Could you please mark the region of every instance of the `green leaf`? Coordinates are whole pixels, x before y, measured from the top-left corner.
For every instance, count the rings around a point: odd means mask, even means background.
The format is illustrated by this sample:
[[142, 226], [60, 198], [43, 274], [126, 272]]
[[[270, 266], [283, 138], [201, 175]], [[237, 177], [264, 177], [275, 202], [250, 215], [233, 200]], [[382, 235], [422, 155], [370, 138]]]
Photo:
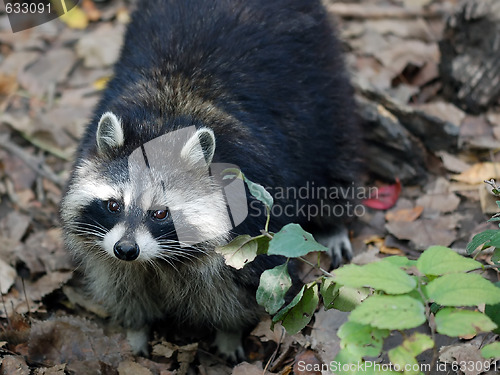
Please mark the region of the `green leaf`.
[[393, 349], [389, 350], [388, 354], [389, 358], [395, 369], [400, 369], [405, 374], [412, 375], [421, 373], [421, 369], [416, 358], [420, 354], [425, 351], [432, 348], [434, 344], [433, 340], [427, 335], [416, 332], [416, 333], [405, 339], [401, 345]]
[[261, 185], [253, 182], [243, 175], [244, 180], [248, 187], [250, 194], [267, 206], [270, 210], [271, 209], [274, 203], [273, 198], [269, 192]]
[[500, 359], [500, 342], [494, 342], [492, 343], [484, 346], [481, 350], [481, 354], [483, 358], [490, 359]]
[[413, 355], [406, 349], [401, 345], [388, 351], [389, 360], [396, 370], [401, 369], [401, 370], [406, 369], [403, 373], [406, 375], [416, 375], [421, 373], [419, 370], [418, 362], [414, 355]]
[[380, 261], [387, 262], [388, 262], [399, 267], [405, 268], [409, 268], [416, 265], [416, 261], [414, 260], [410, 260], [406, 257], [402, 256], [389, 256], [384, 258]]
[[400, 369], [405, 374], [411, 375], [416, 374], [421, 374], [421, 367], [417, 361], [416, 357], [425, 351], [432, 348], [434, 344], [433, 340], [427, 335], [416, 332], [416, 333], [405, 339], [401, 345], [393, 349], [389, 350], [388, 354], [389, 358], [395, 369]]
[[495, 235], [491, 237], [489, 241], [484, 244], [485, 247], [491, 247], [489, 246], [496, 247], [500, 247], [500, 231], [498, 230], [497, 230]]
[[296, 334], [300, 331], [310, 322], [319, 302], [319, 297], [318, 286], [314, 282], [314, 284], [305, 288], [302, 297], [296, 305], [287, 312], [282, 321], [282, 325], [290, 335]]
[[481, 312], [451, 308], [444, 308], [435, 315], [435, 320], [437, 332], [452, 337], [456, 337], [473, 335], [479, 332], [488, 332], [496, 328], [496, 324], [492, 322], [490, 318]]
[[391, 296], [375, 295], [368, 298], [361, 304], [352, 311], [349, 317], [350, 321], [371, 325], [378, 328], [385, 329], [410, 329], [421, 325], [426, 321], [424, 305], [417, 300], [408, 296]]
[[273, 317], [272, 322], [275, 323], [284, 319], [286, 315], [289, 311], [299, 303], [303, 296], [306, 287], [304, 284], [301, 289], [290, 303], [284, 307]]
[[341, 348], [347, 349], [350, 354], [352, 354], [353, 358], [361, 358], [365, 356], [377, 357], [382, 351], [384, 339], [389, 336], [390, 331], [386, 329], [379, 329], [372, 326], [351, 321], [346, 321], [339, 329], [337, 333], [338, 336], [341, 340]]
[[270, 314], [274, 314], [282, 307], [285, 302], [284, 298], [292, 283], [288, 270], [288, 266], [285, 262], [285, 264], [270, 269], [263, 272], [260, 278], [260, 283], [256, 295], [257, 302]]
[[349, 312], [361, 304], [361, 302], [367, 298], [369, 294], [369, 290], [366, 288], [355, 288], [344, 286], [339, 287], [338, 297], [333, 301], [332, 307], [340, 311]]
[[482, 304], [493, 304], [500, 303], [500, 288], [495, 287], [492, 283], [485, 279], [480, 274], [449, 274], [440, 277], [430, 282], [424, 289], [426, 295], [437, 303], [444, 306], [476, 306]]
[[382, 290], [387, 293], [394, 294], [402, 294], [410, 292], [416, 285], [416, 281], [397, 266], [387, 262], [376, 262], [360, 266], [352, 264], [344, 266], [334, 271], [335, 281], [340, 284], [356, 288], [363, 287], [371, 287], [378, 290]]
[[450, 273], [458, 273], [465, 272], [482, 267], [481, 263], [469, 258], [466, 258], [458, 254], [454, 251], [446, 247], [440, 246], [432, 246], [423, 252], [417, 261], [417, 269], [425, 275], [442, 275]]
[[491, 260], [496, 266], [500, 265], [500, 247], [496, 247], [498, 248], [495, 248], [493, 254], [491, 258]]
[[242, 235], [235, 238], [229, 243], [221, 247], [216, 247], [215, 251], [223, 256], [225, 259], [226, 264], [234, 268], [239, 269], [243, 268], [246, 264], [254, 260], [257, 255], [258, 245], [257, 241], [249, 235]]
[[[498, 304], [487, 304], [485, 307], [485, 314], [498, 326], [496, 327], [500, 327], [500, 303], [496, 303]], [[500, 328], [498, 328], [492, 331], [495, 332], [493, 333], [500, 334]], [[500, 282], [497, 282], [493, 284], [498, 288], [500, 288]]]
[[300, 225], [291, 223], [285, 226], [277, 233], [273, 237], [269, 244], [268, 255], [280, 255], [288, 257], [300, 257], [314, 251], [326, 251], [329, 249], [315, 241], [312, 235], [302, 229]]
[[322, 281], [320, 289], [320, 293], [323, 299], [323, 303], [326, 311], [327, 310], [333, 307], [333, 301], [338, 297], [340, 285], [336, 284], [333, 277], [325, 277]]
[[470, 254], [475, 250], [481, 245], [489, 241], [495, 234], [499, 233], [499, 231], [497, 230], [489, 229], [477, 234], [476, 234], [466, 248], [468, 254]]

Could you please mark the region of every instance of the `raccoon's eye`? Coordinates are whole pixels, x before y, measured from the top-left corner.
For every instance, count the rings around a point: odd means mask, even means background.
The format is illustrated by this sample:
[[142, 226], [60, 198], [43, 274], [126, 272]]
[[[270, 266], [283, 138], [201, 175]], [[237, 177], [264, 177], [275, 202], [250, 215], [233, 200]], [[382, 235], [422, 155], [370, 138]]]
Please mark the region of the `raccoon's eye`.
[[107, 203], [107, 209], [112, 213], [116, 213], [120, 211], [121, 210], [121, 206], [117, 201], [113, 200], [108, 200]]
[[167, 208], [166, 210], [157, 210], [152, 212], [152, 217], [157, 220], [160, 221], [167, 219], [169, 212]]

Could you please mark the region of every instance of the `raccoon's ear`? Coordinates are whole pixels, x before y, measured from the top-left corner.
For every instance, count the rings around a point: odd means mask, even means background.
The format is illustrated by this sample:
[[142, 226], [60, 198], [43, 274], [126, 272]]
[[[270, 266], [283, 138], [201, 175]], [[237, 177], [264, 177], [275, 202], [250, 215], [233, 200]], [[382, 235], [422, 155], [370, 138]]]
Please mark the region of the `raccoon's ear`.
[[111, 112], [105, 112], [101, 117], [98, 125], [97, 130], [96, 136], [97, 146], [99, 153], [105, 153], [109, 151], [114, 148], [122, 146], [124, 142], [124, 135], [122, 126], [120, 121], [116, 115]]
[[201, 162], [205, 162], [203, 163], [209, 166], [212, 161], [214, 155], [215, 149], [215, 138], [214, 134], [212, 130], [208, 128], [199, 128], [196, 132], [186, 143], [183, 147], [181, 151], [181, 156], [186, 159], [187, 159], [190, 164], [194, 166]]

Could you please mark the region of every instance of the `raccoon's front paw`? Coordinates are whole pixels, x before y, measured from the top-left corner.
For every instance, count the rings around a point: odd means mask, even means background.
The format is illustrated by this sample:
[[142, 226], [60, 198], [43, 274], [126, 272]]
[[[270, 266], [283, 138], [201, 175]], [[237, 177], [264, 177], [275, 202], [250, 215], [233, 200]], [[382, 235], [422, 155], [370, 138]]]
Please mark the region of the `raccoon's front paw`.
[[242, 346], [242, 334], [240, 331], [234, 332], [221, 331], [217, 331], [215, 340], [214, 341], [214, 346], [216, 346], [218, 353], [223, 357], [229, 360], [234, 363], [236, 363], [245, 359], [245, 355], [244, 350]]
[[127, 339], [131, 347], [134, 354], [137, 355], [141, 355], [145, 357], [149, 357], [149, 349], [148, 345], [149, 331], [147, 328], [136, 330], [131, 329], [127, 330]]
[[341, 263], [343, 258], [350, 262], [353, 256], [353, 252], [347, 229], [347, 228], [343, 226], [338, 228], [335, 232], [331, 234], [326, 236], [322, 236], [318, 237], [318, 241], [328, 248], [329, 250], [332, 261], [332, 267], [335, 268], [339, 267]]

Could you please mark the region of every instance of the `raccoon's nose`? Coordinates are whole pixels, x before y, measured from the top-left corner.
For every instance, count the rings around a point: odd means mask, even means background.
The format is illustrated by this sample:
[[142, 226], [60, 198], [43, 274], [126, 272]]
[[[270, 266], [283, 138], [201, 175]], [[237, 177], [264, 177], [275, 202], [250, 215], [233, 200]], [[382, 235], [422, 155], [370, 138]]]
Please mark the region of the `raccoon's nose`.
[[127, 240], [121, 240], [116, 242], [114, 246], [114, 253], [117, 258], [127, 261], [131, 261], [137, 259], [139, 255], [140, 251], [139, 246], [134, 242]]

